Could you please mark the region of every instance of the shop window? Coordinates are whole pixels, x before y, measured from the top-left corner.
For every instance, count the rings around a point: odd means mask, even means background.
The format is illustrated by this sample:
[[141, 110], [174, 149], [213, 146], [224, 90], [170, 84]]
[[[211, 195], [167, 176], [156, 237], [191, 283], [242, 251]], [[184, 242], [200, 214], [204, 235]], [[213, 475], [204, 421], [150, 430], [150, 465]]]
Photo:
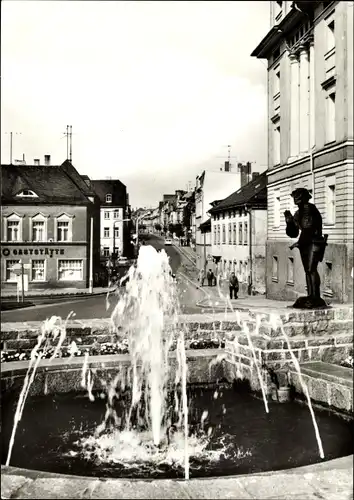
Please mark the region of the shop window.
[[104, 211], [104, 219], [110, 219], [110, 212], [108, 211]]
[[58, 279], [61, 281], [79, 281], [83, 279], [83, 260], [78, 260], [71, 259], [69, 260], [58, 260]]
[[45, 260], [34, 260], [32, 261], [31, 270], [31, 280], [34, 281], [45, 281]]
[[105, 199], [106, 203], [112, 203], [112, 194], [106, 194], [106, 195]]
[[279, 267], [278, 262], [278, 258], [277, 256], [273, 256], [272, 261], [272, 281], [278, 282]]
[[105, 227], [104, 230], [104, 238], [109, 238], [110, 236], [110, 229], [109, 227]]
[[294, 259], [293, 257], [289, 257], [288, 259], [287, 274], [287, 284], [292, 285], [294, 284]]
[[17, 276], [13, 271], [12, 269], [15, 265], [20, 263], [20, 261], [18, 260], [6, 260], [6, 270], [5, 274], [6, 278], [6, 281], [11, 282], [16, 282], [17, 280]]

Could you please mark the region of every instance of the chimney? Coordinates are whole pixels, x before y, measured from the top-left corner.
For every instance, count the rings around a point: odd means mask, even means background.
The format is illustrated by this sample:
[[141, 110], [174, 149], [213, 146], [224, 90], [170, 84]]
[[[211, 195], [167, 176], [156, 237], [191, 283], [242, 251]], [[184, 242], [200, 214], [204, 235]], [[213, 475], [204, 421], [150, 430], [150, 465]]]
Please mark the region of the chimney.
[[40, 159], [34, 159], [34, 164], [35, 166], [39, 166], [40, 164]]
[[47, 166], [51, 165], [50, 164], [50, 155], [45, 155], [44, 158], [44, 164]]
[[225, 161], [225, 169], [224, 167], [225, 172], [229, 172], [230, 170], [230, 163], [229, 161]]

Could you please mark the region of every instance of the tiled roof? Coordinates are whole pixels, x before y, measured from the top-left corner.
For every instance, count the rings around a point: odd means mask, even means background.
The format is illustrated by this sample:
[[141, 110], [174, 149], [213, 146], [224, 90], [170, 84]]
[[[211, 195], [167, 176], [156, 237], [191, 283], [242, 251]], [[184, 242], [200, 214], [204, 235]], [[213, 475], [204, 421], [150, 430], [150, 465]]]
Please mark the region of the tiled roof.
[[[117, 179], [113, 180], [91, 180], [91, 184], [96, 193], [100, 199], [102, 206], [110, 206], [125, 207], [127, 204], [127, 192], [126, 187], [121, 181]], [[112, 197], [112, 203], [106, 203], [106, 195], [111, 193]]]
[[[23, 165], [1, 165], [1, 202], [4, 204], [8, 203], [15, 204], [53, 204], [83, 204], [90, 202], [85, 194], [89, 189], [72, 165], [70, 170], [76, 171], [75, 182], [62, 166], [44, 165]], [[25, 189], [33, 191], [38, 197], [32, 198], [25, 198], [15, 196]], [[77, 185], [82, 183], [86, 187], [83, 189]]]
[[267, 208], [267, 176], [266, 172], [264, 172], [250, 182], [223, 200], [214, 207], [209, 210], [209, 213], [216, 213], [228, 209], [230, 209], [242, 206], [246, 204], [251, 207], [255, 206]]

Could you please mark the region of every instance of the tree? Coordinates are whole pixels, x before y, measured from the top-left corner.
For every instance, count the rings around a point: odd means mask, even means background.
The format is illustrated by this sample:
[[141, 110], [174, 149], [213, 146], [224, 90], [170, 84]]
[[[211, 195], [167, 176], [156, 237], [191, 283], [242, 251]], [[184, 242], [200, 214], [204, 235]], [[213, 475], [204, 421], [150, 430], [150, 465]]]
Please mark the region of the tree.
[[155, 223], [154, 227], [157, 231], [161, 231], [162, 229], [162, 228], [161, 224], [157, 223]]
[[184, 233], [182, 224], [178, 223], [174, 225], [174, 232], [178, 238], [184, 236]]

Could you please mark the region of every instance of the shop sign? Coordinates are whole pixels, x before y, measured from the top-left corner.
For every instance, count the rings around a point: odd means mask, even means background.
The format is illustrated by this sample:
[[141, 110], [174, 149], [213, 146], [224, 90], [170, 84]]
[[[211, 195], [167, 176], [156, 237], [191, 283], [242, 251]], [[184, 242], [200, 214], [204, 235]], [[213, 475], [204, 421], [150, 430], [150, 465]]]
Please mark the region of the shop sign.
[[32, 249], [14, 248], [8, 249], [10, 248], [2, 248], [2, 254], [5, 258], [11, 255], [16, 256], [31, 255], [29, 256], [36, 255], [47, 255], [52, 258], [55, 255], [64, 255], [64, 249], [52, 248], [38, 248]]

